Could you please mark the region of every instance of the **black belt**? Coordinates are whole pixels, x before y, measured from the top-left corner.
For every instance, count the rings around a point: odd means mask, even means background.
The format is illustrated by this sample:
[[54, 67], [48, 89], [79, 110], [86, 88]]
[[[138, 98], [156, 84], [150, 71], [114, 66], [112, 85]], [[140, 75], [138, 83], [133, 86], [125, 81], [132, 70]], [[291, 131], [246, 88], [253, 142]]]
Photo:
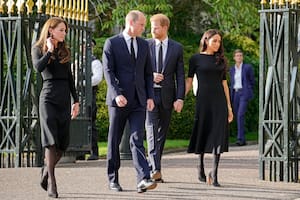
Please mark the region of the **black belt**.
[[238, 92], [242, 90], [242, 88], [238, 88], [233, 90], [235, 90], [235, 92]]

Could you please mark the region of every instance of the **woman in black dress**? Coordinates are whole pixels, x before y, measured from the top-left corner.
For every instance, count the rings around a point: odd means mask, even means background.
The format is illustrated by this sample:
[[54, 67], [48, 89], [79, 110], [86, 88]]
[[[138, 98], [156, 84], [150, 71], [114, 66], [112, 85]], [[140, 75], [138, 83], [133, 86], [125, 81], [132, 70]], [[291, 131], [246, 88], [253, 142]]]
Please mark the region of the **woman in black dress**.
[[[49, 197], [57, 198], [58, 196], [54, 171], [56, 165], [63, 153], [67, 149], [69, 142], [69, 132], [70, 120], [78, 115], [79, 109], [78, 97], [76, 93], [73, 77], [71, 72], [70, 59], [70, 50], [66, 47], [65, 38], [68, 28], [67, 23], [62, 18], [54, 17], [47, 20], [41, 31], [39, 40], [35, 44], [32, 49], [32, 58], [33, 64], [36, 70], [41, 73], [43, 80], [43, 86], [40, 94], [39, 107], [42, 146], [45, 148], [45, 161], [46, 167], [42, 168], [41, 182], [40, 183], [43, 189], [47, 190]], [[74, 102], [71, 109], [71, 99], [70, 94], [72, 95]]]
[[203, 161], [204, 157], [204, 153], [213, 153], [213, 168], [208, 177], [208, 183], [218, 187], [220, 184], [218, 183], [217, 176], [218, 165], [221, 153], [228, 151], [228, 122], [232, 121], [233, 117], [229, 94], [228, 84], [226, 78], [226, 60], [224, 56], [224, 52], [221, 34], [216, 30], [212, 29], [205, 32], [200, 42], [200, 54], [198, 53], [190, 57], [188, 77], [186, 81], [186, 93], [188, 93], [192, 86], [192, 84], [194, 75], [195, 73], [198, 81], [198, 86], [196, 98], [196, 104], [194, 125], [188, 149], [188, 153], [192, 153], [199, 154], [200, 159], [199, 172], [199, 180], [202, 182], [206, 182], [206, 176], [204, 170], [204, 165]]

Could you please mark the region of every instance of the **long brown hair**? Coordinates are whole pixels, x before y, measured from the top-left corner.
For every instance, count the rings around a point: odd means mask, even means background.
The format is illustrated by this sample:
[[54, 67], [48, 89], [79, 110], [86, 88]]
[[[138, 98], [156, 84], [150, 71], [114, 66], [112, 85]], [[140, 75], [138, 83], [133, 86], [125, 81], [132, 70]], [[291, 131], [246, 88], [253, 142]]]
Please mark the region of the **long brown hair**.
[[[47, 38], [51, 37], [50, 36], [49, 29], [51, 28], [53, 29], [57, 27], [60, 23], [64, 23], [66, 27], [66, 33], [68, 30], [68, 26], [67, 22], [63, 19], [59, 17], [52, 17], [46, 21], [41, 31], [40, 36], [38, 40], [35, 44], [37, 46], [41, 49], [42, 53], [45, 54], [48, 50], [47, 43], [46, 45]], [[71, 55], [69, 48], [67, 46], [65, 41], [61, 42], [58, 42], [57, 50], [54, 51], [54, 54], [57, 54], [58, 58], [62, 64], [70, 61]], [[55, 56], [51, 56], [51, 60], [55, 60]]]
[[207, 43], [206, 43], [209, 39], [215, 35], [219, 35], [221, 37], [221, 41], [220, 46], [217, 52], [215, 52], [216, 60], [217, 58], [216, 64], [225, 66], [224, 67], [224, 73], [226, 73], [227, 69], [227, 60], [224, 55], [223, 39], [221, 34], [218, 30], [214, 29], [208, 29], [203, 35], [200, 41], [199, 49], [201, 53], [202, 52], [206, 51], [207, 47]]

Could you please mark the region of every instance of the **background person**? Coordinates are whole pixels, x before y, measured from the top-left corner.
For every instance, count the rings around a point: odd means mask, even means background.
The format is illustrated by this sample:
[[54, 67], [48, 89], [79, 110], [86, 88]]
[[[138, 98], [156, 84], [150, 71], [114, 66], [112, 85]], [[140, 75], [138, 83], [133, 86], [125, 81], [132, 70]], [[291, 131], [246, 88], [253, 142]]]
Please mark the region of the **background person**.
[[168, 31], [170, 24], [169, 18], [165, 15], [161, 14], [157, 14], [150, 17], [152, 39], [148, 39], [152, 60], [154, 96], [155, 108], [151, 111], [147, 110], [146, 119], [146, 131], [148, 147], [148, 157], [151, 170], [151, 178], [157, 181], [162, 181], [161, 170], [161, 159], [171, 118], [172, 110], [173, 109], [177, 112], [181, 112], [183, 105], [183, 101], [185, 93], [185, 79], [183, 57], [183, 50], [182, 45], [168, 37]]
[[240, 146], [246, 145], [245, 130], [244, 124], [245, 118], [245, 114], [247, 110], [247, 106], [249, 101], [253, 98], [253, 90], [255, 82], [254, 74], [252, 66], [248, 64], [243, 63], [243, 52], [239, 49], [234, 51], [233, 58], [236, 64], [230, 68], [230, 79], [231, 83], [230, 88], [231, 100], [233, 105], [233, 109], [235, 117], [237, 124], [237, 139], [236, 144]]
[[98, 86], [101, 81], [102, 81], [103, 75], [103, 67], [101, 61], [98, 59], [96, 57], [93, 53], [94, 47], [96, 46], [96, 42], [93, 38], [91, 43], [92, 53], [91, 65], [92, 75], [91, 79], [92, 89], [92, 128], [91, 147], [91, 155], [86, 159], [89, 160], [96, 160], [99, 158], [98, 141], [98, 136], [99, 132], [96, 125], [97, 110], [97, 106], [96, 102], [97, 96]]
[[[79, 109], [78, 97], [76, 93], [73, 77], [71, 72], [70, 61], [71, 56], [70, 51], [66, 45], [65, 39], [68, 29], [67, 22], [62, 19], [62, 18], [54, 17], [47, 20], [42, 29], [38, 40], [32, 48], [32, 61], [35, 69], [42, 74], [43, 84], [39, 101], [39, 114], [40, 120], [42, 145], [45, 149], [45, 159], [46, 167], [42, 168], [41, 182], [40, 183], [42, 188], [48, 191], [48, 197], [58, 198], [55, 174], [55, 166], [60, 159], [63, 152], [67, 149], [69, 142], [69, 134], [70, 120], [78, 115]], [[70, 94], [72, 95], [74, 102], [71, 109], [71, 99]]]
[[200, 52], [192, 56], [189, 61], [189, 68], [188, 77], [186, 80], [186, 94], [191, 89], [194, 75], [196, 74], [198, 82], [198, 87], [197, 91], [194, 124], [187, 152], [192, 153], [199, 154], [200, 160], [198, 179], [202, 182], [206, 182], [206, 177], [204, 169], [204, 153], [213, 153], [213, 168], [208, 177], [208, 183], [214, 186], [219, 187], [217, 176], [220, 154], [228, 150], [228, 122], [232, 121], [233, 117], [230, 100], [229, 91], [226, 78], [226, 60], [224, 56], [224, 52], [221, 35], [218, 30], [212, 29], [205, 32], [202, 37], [200, 43]]
[[107, 159], [107, 165], [109, 185], [109, 189], [116, 191], [122, 191], [119, 181], [120, 156], [119, 147], [126, 121], [128, 120], [130, 128], [130, 146], [132, 154], [133, 163], [137, 174], [137, 190], [139, 193], [156, 187], [156, 183], [150, 179], [150, 172], [143, 144], [145, 124], [146, 109], [153, 110], [154, 106], [153, 97], [153, 77], [148, 43], [140, 37], [144, 30], [146, 23], [146, 18], [142, 12], [134, 10], [129, 12], [126, 17], [126, 21], [125, 31], [106, 40], [103, 50], [103, 60], [104, 73], [108, 88], [107, 92], [106, 101], [109, 112], [109, 123]]

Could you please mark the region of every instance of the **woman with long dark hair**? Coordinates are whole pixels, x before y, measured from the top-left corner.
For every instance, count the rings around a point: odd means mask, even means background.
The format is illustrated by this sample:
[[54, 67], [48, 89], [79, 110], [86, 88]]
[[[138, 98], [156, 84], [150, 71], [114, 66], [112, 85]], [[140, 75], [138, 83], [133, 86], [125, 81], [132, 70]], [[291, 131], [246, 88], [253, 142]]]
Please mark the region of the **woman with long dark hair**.
[[[49, 197], [57, 198], [58, 196], [54, 169], [62, 154], [67, 149], [69, 142], [69, 134], [70, 120], [78, 115], [79, 111], [79, 104], [71, 69], [70, 60], [71, 56], [70, 51], [65, 42], [65, 38], [68, 28], [67, 22], [61, 18], [57, 17], [54, 17], [47, 20], [41, 31], [39, 39], [32, 48], [32, 58], [33, 64], [36, 70], [41, 73], [43, 81], [43, 86], [40, 94], [39, 105], [39, 112], [41, 131], [41, 139], [42, 145], [45, 149], [45, 162], [46, 166], [42, 167], [41, 181], [40, 183], [42, 188], [47, 191]], [[71, 109], [71, 94], [73, 98], [73, 103]]]
[[[205, 32], [200, 42], [200, 52], [192, 56], [189, 61], [189, 68], [188, 77], [186, 80], [186, 95], [192, 87], [192, 84], [194, 75], [195, 73], [198, 81], [198, 86], [196, 94], [196, 103], [194, 125], [188, 148], [188, 153], [192, 153], [199, 154], [200, 159], [199, 172], [198, 177], [200, 182], [204, 182], [208, 181], [208, 184], [218, 187], [220, 186], [217, 176], [218, 166], [220, 158], [220, 154], [228, 150], [228, 122], [233, 121], [233, 115], [231, 106], [228, 86], [226, 78], [227, 66], [226, 59], [224, 56], [224, 49], [222, 43], [222, 37], [219, 31], [214, 29], [212, 29]], [[213, 153], [213, 168], [206, 179], [204, 167], [204, 153]]]

